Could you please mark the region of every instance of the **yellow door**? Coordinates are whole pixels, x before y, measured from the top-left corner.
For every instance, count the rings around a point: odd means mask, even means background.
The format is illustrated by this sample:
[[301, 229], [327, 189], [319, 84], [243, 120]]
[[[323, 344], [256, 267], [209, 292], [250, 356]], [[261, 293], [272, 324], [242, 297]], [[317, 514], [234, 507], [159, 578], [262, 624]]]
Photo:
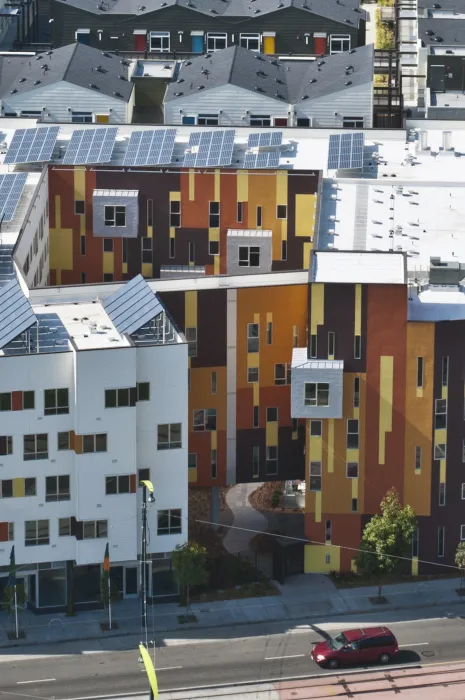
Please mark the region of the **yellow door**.
[[275, 54], [275, 37], [271, 36], [265, 36], [264, 39], [264, 53], [267, 54]]
[[96, 114], [95, 117], [95, 122], [98, 123], [109, 123], [109, 115], [107, 114]]

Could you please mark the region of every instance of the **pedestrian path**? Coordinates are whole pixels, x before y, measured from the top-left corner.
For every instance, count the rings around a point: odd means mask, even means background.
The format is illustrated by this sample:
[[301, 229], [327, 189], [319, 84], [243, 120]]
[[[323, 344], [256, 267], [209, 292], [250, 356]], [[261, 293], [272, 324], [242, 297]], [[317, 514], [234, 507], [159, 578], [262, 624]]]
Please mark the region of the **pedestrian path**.
[[255, 532], [249, 531], [266, 532], [268, 528], [268, 521], [266, 517], [252, 506], [249, 501], [249, 496], [258, 488], [263, 484], [254, 482], [253, 484], [238, 484], [230, 488], [226, 495], [226, 503], [232, 512], [233, 516], [233, 527], [228, 528], [227, 534], [224, 536], [223, 545], [229, 553], [234, 554], [245, 552], [249, 550], [250, 546], [250, 540], [255, 536]]

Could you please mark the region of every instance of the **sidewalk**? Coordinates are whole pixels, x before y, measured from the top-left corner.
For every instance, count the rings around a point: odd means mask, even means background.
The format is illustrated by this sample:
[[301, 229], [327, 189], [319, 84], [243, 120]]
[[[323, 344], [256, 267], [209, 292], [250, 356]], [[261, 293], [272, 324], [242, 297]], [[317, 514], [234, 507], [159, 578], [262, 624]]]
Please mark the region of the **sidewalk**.
[[[359, 614], [436, 606], [465, 602], [455, 591], [460, 585], [460, 579], [452, 579], [383, 586], [383, 595], [388, 601], [383, 605], [373, 604], [369, 598], [377, 596], [377, 588], [337, 589], [327, 577], [320, 575], [301, 575], [290, 578], [285, 585], [275, 584], [281, 592], [280, 596], [200, 603], [192, 604], [192, 611], [198, 619], [196, 623], [180, 624], [178, 618], [185, 610], [176, 603], [162, 604], [149, 607], [148, 614], [149, 629], [155, 628], [157, 633], [265, 622], [288, 621], [294, 623], [307, 619], [345, 615], [355, 613]], [[78, 613], [75, 617], [67, 617], [63, 614], [35, 615], [29, 611], [20, 612], [20, 624], [25, 633], [25, 639], [9, 640], [6, 632], [12, 630], [12, 625], [5, 614], [0, 614], [0, 647], [7, 647], [54, 643], [74, 640], [97, 639], [130, 635], [141, 635], [140, 620], [140, 604], [138, 600], [122, 600], [113, 606], [113, 615], [118, 625], [118, 629], [102, 633], [99, 623], [103, 621], [103, 611], [86, 611]]]

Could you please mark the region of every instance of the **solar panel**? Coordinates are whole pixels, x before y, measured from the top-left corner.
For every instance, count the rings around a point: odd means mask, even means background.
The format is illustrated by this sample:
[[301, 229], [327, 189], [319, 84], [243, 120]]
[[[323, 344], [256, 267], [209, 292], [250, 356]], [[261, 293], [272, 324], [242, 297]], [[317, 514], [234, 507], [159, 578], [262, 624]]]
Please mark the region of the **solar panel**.
[[138, 131], [132, 132], [124, 160], [123, 165], [127, 166], [134, 165], [150, 165], [167, 164], [171, 163], [175, 143], [176, 129], [163, 129], [157, 130]]
[[130, 335], [143, 327], [146, 323], [154, 318], [159, 314], [163, 312], [164, 308], [158, 299], [142, 276], [138, 275], [109, 297], [104, 302], [104, 307], [106, 311], [119, 333], [126, 333]]
[[361, 132], [352, 133], [331, 135], [329, 139], [328, 169], [342, 169], [363, 168], [364, 134]]
[[5, 156], [4, 164], [42, 162], [51, 160], [52, 155], [59, 132], [59, 127], [53, 125], [52, 127], [21, 129], [15, 131], [9, 148]]
[[27, 173], [10, 173], [8, 174], [0, 175], [0, 221], [12, 221], [27, 180]]
[[269, 168], [275, 168], [279, 167], [281, 154], [277, 151], [271, 151], [259, 153], [245, 153], [244, 168], [246, 169]]
[[117, 133], [117, 127], [108, 128], [79, 130], [73, 132], [70, 142], [63, 159], [63, 164], [78, 164], [105, 163], [110, 161]]
[[37, 322], [37, 319], [32, 309], [30, 302], [24, 294], [20, 285], [17, 279], [13, 279], [1, 288], [0, 286], [0, 349], [10, 342]]
[[279, 146], [282, 144], [283, 132], [271, 131], [272, 132], [253, 133], [249, 135], [248, 140], [248, 148]]
[[231, 165], [235, 135], [235, 130], [220, 131], [210, 132], [197, 132], [191, 133], [189, 140], [188, 149], [185, 154], [183, 164], [184, 167], [195, 167]]

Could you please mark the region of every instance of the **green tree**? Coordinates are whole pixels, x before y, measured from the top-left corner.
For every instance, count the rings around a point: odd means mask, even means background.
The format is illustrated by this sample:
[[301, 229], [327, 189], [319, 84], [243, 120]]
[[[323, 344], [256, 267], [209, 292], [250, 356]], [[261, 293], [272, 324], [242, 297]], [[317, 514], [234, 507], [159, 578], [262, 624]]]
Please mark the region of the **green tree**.
[[465, 564], [465, 542], [460, 542], [457, 547], [455, 557], [455, 562], [459, 568], [461, 575], [461, 579], [460, 588], [462, 588], [463, 584]]
[[189, 612], [190, 602], [190, 589], [195, 586], [206, 585], [208, 578], [208, 573], [206, 567], [206, 563], [207, 551], [204, 547], [194, 542], [188, 542], [183, 545], [178, 545], [173, 552], [172, 556], [172, 560], [178, 582], [180, 586], [181, 592], [185, 599], [186, 607], [186, 616]]
[[[402, 507], [398, 492], [393, 488], [386, 493], [380, 505], [381, 513], [374, 516], [366, 525], [363, 533], [357, 565], [359, 570], [363, 573], [380, 577], [384, 574], [398, 571], [402, 564], [402, 557], [408, 557], [411, 550], [411, 541], [417, 525], [415, 513], [410, 505]], [[382, 583], [379, 583], [378, 593], [380, 597], [382, 589]]]

